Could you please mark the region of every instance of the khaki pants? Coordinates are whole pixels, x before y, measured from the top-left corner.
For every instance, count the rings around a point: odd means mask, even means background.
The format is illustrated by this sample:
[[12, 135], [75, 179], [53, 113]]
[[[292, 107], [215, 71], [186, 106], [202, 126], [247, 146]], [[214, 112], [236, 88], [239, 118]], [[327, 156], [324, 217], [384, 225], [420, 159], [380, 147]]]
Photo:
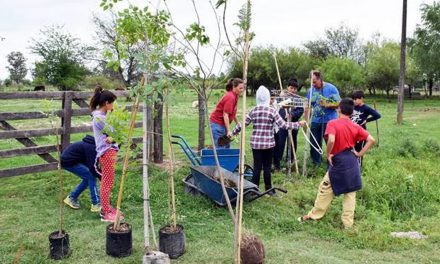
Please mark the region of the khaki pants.
[[[318, 193], [315, 201], [314, 206], [308, 215], [311, 219], [318, 220], [322, 218], [325, 214], [334, 197], [334, 194], [331, 185], [328, 172], [327, 172], [319, 186]], [[343, 199], [343, 210], [341, 218], [345, 228], [351, 228], [353, 224], [354, 220], [354, 215], [356, 200], [356, 192], [345, 193]]]

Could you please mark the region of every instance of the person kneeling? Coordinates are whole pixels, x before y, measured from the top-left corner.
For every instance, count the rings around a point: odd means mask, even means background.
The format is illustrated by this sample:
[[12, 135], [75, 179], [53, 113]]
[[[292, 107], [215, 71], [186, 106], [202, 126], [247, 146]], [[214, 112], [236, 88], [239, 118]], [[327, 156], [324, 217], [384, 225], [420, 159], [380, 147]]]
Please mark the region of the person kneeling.
[[[327, 159], [329, 163], [329, 168], [320, 184], [314, 206], [308, 214], [303, 216], [298, 219], [301, 223], [308, 220], [319, 220], [324, 216], [334, 196], [344, 194], [343, 203], [343, 210], [341, 218], [344, 226], [347, 229], [353, 227], [356, 198], [356, 192], [362, 188], [360, 168], [358, 161], [375, 142], [374, 138], [364, 129], [360, 126], [351, 122], [350, 117], [353, 112], [354, 104], [351, 99], [346, 98], [341, 101], [338, 109], [340, 114], [339, 119], [330, 121], [326, 127], [325, 135], [328, 139], [327, 148]], [[356, 142], [366, 140], [364, 147], [358, 152], [353, 149]]]

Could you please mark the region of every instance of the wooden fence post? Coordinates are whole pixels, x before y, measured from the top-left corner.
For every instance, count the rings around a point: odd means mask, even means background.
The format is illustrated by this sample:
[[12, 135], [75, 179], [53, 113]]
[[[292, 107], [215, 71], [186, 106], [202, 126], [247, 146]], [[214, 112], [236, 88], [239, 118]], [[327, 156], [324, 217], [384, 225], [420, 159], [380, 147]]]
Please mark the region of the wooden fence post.
[[72, 104], [74, 93], [75, 92], [69, 91], [65, 92], [64, 91], [62, 103], [63, 113], [64, 113], [61, 119], [62, 130], [61, 139], [61, 151], [62, 151], [69, 146], [70, 142], [70, 137], [72, 110]]

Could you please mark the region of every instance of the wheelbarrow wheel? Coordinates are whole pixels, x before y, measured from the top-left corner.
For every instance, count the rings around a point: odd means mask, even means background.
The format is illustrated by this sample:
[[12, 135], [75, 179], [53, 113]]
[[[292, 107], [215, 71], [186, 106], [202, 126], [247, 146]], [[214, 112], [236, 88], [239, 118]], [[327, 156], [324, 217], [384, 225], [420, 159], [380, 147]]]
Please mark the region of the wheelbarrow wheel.
[[[250, 165], [246, 164], [244, 164], [244, 175], [245, 179], [250, 180], [252, 179], [253, 175], [253, 169]], [[237, 165], [237, 166], [234, 171], [234, 172], [238, 173], [239, 171], [239, 165]]]

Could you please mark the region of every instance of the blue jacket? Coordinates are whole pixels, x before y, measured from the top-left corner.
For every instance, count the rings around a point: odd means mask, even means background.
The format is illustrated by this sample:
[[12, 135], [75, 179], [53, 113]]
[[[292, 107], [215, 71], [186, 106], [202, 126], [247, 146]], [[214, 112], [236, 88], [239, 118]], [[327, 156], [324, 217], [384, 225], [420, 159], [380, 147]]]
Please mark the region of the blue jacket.
[[81, 140], [83, 141], [76, 142], [68, 146], [63, 152], [61, 156], [61, 167], [68, 167], [73, 166], [78, 164], [82, 164], [88, 167], [91, 173], [98, 178], [102, 177], [96, 172], [95, 165], [96, 155], [97, 155], [95, 142], [94, 137], [90, 136], [91, 135], [87, 135]]

